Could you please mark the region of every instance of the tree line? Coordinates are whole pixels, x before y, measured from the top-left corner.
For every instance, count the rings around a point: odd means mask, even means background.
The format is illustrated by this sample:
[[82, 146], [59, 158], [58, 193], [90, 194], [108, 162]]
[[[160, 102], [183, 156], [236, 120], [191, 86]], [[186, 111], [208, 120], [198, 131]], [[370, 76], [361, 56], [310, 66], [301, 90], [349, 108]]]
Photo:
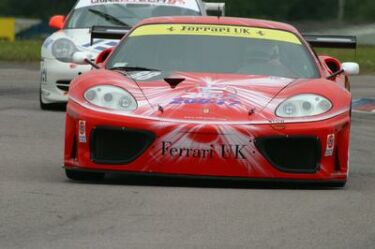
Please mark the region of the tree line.
[[[258, 18], [280, 20], [285, 21], [320, 20], [324, 21], [331, 20], [336, 20], [339, 12], [339, 0], [260, 0], [225, 0], [227, 7], [226, 15], [233, 16]], [[27, 17], [47, 19], [54, 14], [67, 14], [77, 0], [25, 0], [21, 1], [7, 0], [0, 0], [0, 16], [6, 16]], [[344, 21], [351, 22], [366, 22], [375, 21], [375, 0], [342, 0], [345, 2], [344, 11]], [[206, 0], [213, 2], [220, 2], [220, 0]]]

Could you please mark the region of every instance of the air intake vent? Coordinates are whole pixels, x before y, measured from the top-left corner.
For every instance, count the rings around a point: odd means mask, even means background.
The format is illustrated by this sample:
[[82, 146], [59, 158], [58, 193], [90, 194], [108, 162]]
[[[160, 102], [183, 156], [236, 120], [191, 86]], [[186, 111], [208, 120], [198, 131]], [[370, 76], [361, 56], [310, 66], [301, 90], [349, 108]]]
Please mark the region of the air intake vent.
[[128, 164], [135, 160], [145, 152], [155, 139], [155, 137], [153, 133], [145, 131], [123, 128], [102, 127], [98, 127], [91, 133], [91, 158], [93, 162], [100, 164]]
[[321, 153], [321, 147], [319, 139], [315, 137], [286, 137], [269, 137], [261, 138], [256, 140], [256, 146], [266, 159], [276, 168], [281, 171], [291, 173], [315, 173], [319, 170]]

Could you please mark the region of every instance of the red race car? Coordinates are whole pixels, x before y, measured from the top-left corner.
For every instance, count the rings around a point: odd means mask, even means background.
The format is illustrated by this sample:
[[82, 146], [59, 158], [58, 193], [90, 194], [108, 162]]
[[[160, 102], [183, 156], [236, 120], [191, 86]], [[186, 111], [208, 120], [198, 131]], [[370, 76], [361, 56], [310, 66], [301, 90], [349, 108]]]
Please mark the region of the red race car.
[[100, 54], [95, 63], [87, 60], [82, 52], [78, 52], [73, 56], [76, 63], [90, 63], [95, 69], [75, 79], [70, 88], [66, 119], [65, 156], [64, 163], [67, 177], [74, 180], [99, 180], [109, 172], [121, 172], [166, 175], [216, 177], [249, 179], [315, 182], [344, 187], [348, 176], [349, 137], [351, 122], [351, 96], [347, 75], [360, 73], [357, 63], [340, 63], [337, 59], [326, 56], [317, 56], [311, 48], [315, 46], [340, 47], [356, 47], [356, 37], [316, 36], [302, 35], [293, 27], [286, 24], [261, 20], [215, 17], [172, 17], [148, 19], [135, 26], [115, 49], [108, 49]]

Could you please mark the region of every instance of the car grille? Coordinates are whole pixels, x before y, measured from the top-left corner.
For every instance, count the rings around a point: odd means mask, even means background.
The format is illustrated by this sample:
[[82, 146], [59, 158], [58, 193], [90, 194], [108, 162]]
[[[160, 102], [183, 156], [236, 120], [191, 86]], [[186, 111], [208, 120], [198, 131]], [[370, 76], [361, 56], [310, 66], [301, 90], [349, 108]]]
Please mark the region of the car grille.
[[294, 137], [285, 136], [281, 137], [270, 137], [260, 138], [256, 140], [256, 146], [266, 159], [276, 168], [281, 171], [291, 173], [315, 173], [319, 170], [321, 153], [321, 147], [319, 139], [315, 137], [310, 137], [296, 136]]
[[69, 90], [70, 82], [72, 81], [68, 80], [60, 80], [56, 82], [56, 84], [57, 88], [63, 91], [68, 92]]
[[103, 127], [97, 127], [92, 131], [91, 138], [91, 160], [96, 163], [101, 164], [127, 164], [135, 160], [144, 153], [147, 149], [155, 140], [155, 136], [153, 133], [146, 131], [123, 128]]

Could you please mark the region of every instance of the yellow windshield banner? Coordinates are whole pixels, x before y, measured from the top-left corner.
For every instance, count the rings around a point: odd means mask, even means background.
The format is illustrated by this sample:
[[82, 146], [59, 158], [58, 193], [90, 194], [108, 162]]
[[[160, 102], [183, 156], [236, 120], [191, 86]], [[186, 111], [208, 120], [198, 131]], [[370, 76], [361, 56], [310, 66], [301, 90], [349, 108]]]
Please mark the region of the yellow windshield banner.
[[210, 36], [233, 37], [246, 38], [259, 39], [279, 41], [292, 43], [297, 44], [301, 44], [300, 40], [295, 34], [285, 31], [270, 29], [241, 26], [216, 25], [206, 24], [154, 24], [148, 25], [140, 26], [130, 34], [130, 37], [144, 36], [163, 35], [193, 35]]

